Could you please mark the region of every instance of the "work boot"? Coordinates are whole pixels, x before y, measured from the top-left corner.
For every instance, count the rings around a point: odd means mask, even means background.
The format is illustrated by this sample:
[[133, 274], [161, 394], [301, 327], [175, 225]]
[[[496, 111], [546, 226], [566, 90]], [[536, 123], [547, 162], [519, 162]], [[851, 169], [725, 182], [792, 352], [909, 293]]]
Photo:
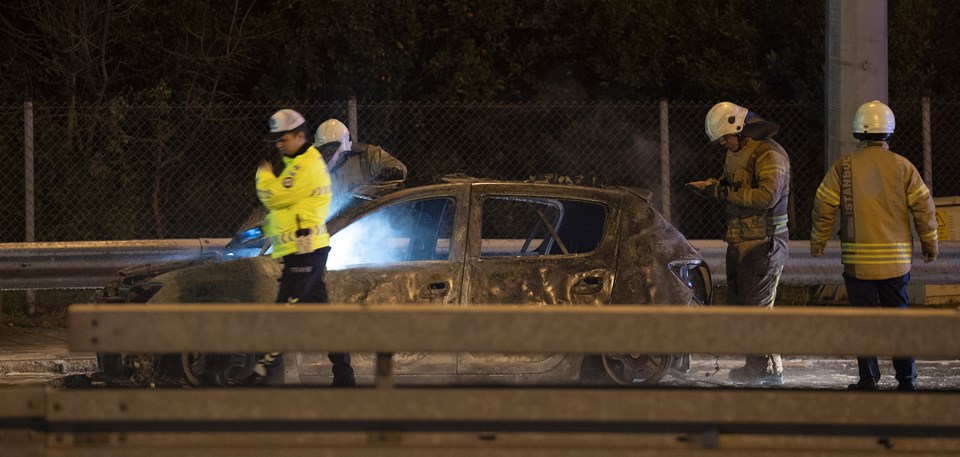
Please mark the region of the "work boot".
[[333, 381], [330, 387], [354, 387], [356, 384], [354, 375], [354, 371], [350, 364], [350, 357], [349, 353], [329, 353], [328, 358], [332, 364]]
[[741, 384], [758, 385], [771, 386], [784, 384], [782, 374], [778, 374], [770, 372], [764, 371], [760, 373], [752, 373], [745, 367], [731, 369], [728, 375], [728, 379], [732, 382]]
[[900, 391], [916, 391], [917, 387], [915, 383], [911, 382], [902, 382], [898, 385], [897, 390]]
[[876, 382], [872, 380], [861, 380], [857, 383], [848, 385], [848, 390], [873, 391], [879, 390], [878, 389]]
[[275, 352], [262, 354], [259, 358], [247, 383], [254, 386], [279, 385], [284, 384], [284, 367], [282, 354]]
[[334, 376], [333, 381], [330, 387], [355, 387], [356, 383], [355, 379], [352, 375], [350, 376]]

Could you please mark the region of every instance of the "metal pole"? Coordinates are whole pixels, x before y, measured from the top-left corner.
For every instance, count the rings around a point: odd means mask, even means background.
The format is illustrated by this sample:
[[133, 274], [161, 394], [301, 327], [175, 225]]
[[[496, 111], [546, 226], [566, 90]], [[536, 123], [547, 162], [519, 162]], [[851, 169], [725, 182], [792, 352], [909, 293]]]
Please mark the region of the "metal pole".
[[667, 98], [661, 98], [659, 103], [660, 123], [661, 182], [661, 210], [662, 214], [667, 220], [671, 220], [670, 168], [669, 141], [669, 131], [668, 102]]
[[355, 96], [350, 96], [348, 100], [348, 127], [351, 133], [353, 142], [357, 142], [358, 140], [357, 108], [357, 102]]
[[[35, 242], [35, 196], [34, 173], [34, 140], [33, 109], [32, 101], [26, 101], [24, 104], [24, 150], [25, 216], [25, 242]], [[27, 312], [30, 316], [36, 312], [36, 300], [35, 291], [31, 289], [26, 291], [26, 298]]]
[[826, 0], [825, 57], [825, 151], [823, 169], [824, 174], [843, 155], [855, 151], [858, 143], [851, 135], [850, 128], [855, 111], [861, 104], [874, 99], [888, 104], [888, 39], [887, 0]]
[[25, 174], [25, 242], [31, 242], [35, 241], [35, 222], [34, 218], [35, 212], [34, 164], [34, 145], [33, 106], [31, 100], [24, 103], [24, 162], [25, 166], [24, 170]]
[[922, 97], [922, 126], [923, 148], [923, 166], [924, 180], [931, 192], [933, 192], [932, 177], [932, 153], [931, 130], [930, 101], [930, 97]]

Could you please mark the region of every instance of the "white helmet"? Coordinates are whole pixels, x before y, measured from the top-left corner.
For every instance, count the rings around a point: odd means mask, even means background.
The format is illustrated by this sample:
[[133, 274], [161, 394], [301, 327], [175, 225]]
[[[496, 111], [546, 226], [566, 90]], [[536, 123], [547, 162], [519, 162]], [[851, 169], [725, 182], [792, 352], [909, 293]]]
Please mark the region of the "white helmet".
[[314, 145], [319, 148], [329, 143], [340, 143], [340, 150], [349, 150], [351, 145], [349, 129], [341, 122], [335, 119], [329, 119], [318, 126], [314, 140]]
[[886, 105], [878, 100], [874, 100], [861, 105], [857, 110], [854, 119], [852, 128], [855, 135], [863, 133], [872, 134], [893, 134], [895, 127], [895, 118], [891, 109]]
[[732, 134], [741, 133], [743, 129], [748, 112], [746, 108], [740, 106], [729, 102], [722, 102], [713, 106], [708, 112], [705, 118], [705, 130], [708, 137], [711, 142], [715, 142], [725, 135]]

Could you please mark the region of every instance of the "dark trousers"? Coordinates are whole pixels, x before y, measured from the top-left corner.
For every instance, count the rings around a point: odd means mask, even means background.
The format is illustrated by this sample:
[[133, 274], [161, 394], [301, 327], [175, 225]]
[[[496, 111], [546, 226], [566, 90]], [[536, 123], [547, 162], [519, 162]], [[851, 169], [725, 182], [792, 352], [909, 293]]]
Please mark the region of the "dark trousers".
[[[293, 254], [283, 257], [283, 269], [281, 277], [277, 303], [328, 303], [327, 291], [324, 279], [325, 268], [330, 248], [325, 247], [308, 254]], [[350, 355], [346, 353], [328, 353], [328, 358], [333, 365], [332, 369], [335, 383], [352, 382], [354, 378], [354, 373], [350, 363]], [[273, 366], [268, 377], [268, 382], [272, 384], [282, 383], [283, 367], [282, 354]], [[273, 373], [278, 371], [279, 375]]]
[[[863, 307], [908, 308], [907, 285], [911, 274], [907, 273], [903, 276], [880, 280], [862, 280], [843, 274], [848, 297], [852, 306]], [[916, 378], [915, 357], [894, 357], [893, 362], [896, 380], [901, 384], [914, 384]], [[879, 382], [881, 377], [876, 356], [859, 356], [858, 361], [860, 383]], [[889, 335], [895, 339], [899, 335]]]

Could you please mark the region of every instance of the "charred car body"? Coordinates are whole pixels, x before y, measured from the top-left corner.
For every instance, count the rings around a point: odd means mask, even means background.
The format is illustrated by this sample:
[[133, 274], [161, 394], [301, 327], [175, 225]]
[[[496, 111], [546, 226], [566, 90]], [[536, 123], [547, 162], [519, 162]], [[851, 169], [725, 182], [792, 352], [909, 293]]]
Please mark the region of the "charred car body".
[[[473, 304], [502, 304], [544, 306], [602, 306], [660, 304], [699, 306], [708, 303], [711, 292], [710, 273], [699, 254], [676, 229], [649, 205], [650, 192], [642, 189], [533, 182], [511, 182], [463, 178], [391, 191], [355, 206], [327, 221], [332, 238], [326, 279], [331, 303], [435, 304], [442, 306], [469, 306]], [[605, 354], [601, 355], [557, 354], [417, 353], [394, 355], [397, 382], [460, 382], [617, 383], [631, 385], [653, 384], [667, 374], [680, 375], [690, 367], [686, 355]], [[265, 255], [271, 248], [263, 239], [252, 235], [263, 212], [253, 215], [218, 256], [186, 264], [147, 265], [123, 272], [99, 296], [102, 302], [194, 303], [198, 302], [267, 303], [275, 301], [281, 264]], [[139, 381], [152, 377], [193, 384], [239, 384], [252, 372], [255, 359], [252, 354], [182, 354], [174, 355], [100, 354], [102, 371], [112, 378]], [[330, 373], [319, 354], [297, 354], [299, 382], [323, 382], [323, 373]], [[374, 354], [354, 354], [354, 364], [360, 381], [373, 374]]]

